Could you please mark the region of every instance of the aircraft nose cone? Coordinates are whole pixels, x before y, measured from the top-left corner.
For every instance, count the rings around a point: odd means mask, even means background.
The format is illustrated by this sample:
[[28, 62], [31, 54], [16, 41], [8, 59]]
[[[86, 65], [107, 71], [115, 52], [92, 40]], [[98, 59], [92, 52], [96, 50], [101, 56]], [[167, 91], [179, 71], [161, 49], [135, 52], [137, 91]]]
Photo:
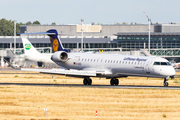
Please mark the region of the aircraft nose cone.
[[168, 69], [167, 74], [168, 72], [169, 76], [174, 76], [176, 73], [175, 69], [173, 67], [170, 69]]
[[176, 73], [175, 69], [173, 68], [172, 74], [175, 75]]
[[173, 67], [169, 67], [165, 69], [161, 69], [160, 72], [161, 70], [160, 74], [166, 76], [174, 76], [176, 73], [175, 69]]

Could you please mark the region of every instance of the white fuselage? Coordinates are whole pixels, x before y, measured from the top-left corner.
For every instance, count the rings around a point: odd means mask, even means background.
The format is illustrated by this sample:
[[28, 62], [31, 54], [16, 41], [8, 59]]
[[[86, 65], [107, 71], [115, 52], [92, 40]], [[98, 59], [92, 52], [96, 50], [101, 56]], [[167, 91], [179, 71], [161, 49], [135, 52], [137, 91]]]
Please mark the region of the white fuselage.
[[[97, 75], [97, 76], [106, 77], [116, 77], [131, 76], [135, 76], [154, 77], [164, 78], [166, 77], [175, 75], [175, 71], [172, 65], [169, 65], [167, 60], [163, 58], [157, 57], [152, 57], [136, 56], [132, 56], [116, 54], [103, 54], [85, 53], [68, 53], [68, 60], [65, 62], [55, 62], [59, 65], [67, 69], [73, 69], [91, 71], [96, 71]], [[154, 62], [158, 62], [163, 64], [168, 63], [166, 64], [168, 65], [154, 65]]]
[[41, 53], [37, 54], [29, 55], [31, 54], [25, 54], [25, 57], [27, 60], [41, 62], [48, 63], [52, 63], [54, 62], [50, 59], [52, 55], [52, 53], [46, 53], [42, 54], [44, 53]]

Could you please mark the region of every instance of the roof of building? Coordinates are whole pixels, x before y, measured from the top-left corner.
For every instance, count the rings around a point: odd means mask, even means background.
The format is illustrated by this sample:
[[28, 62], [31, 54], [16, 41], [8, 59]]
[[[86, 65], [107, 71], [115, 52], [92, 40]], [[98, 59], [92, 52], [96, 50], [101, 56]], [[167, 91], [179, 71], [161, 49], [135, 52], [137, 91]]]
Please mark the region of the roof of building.
[[[149, 32], [130, 32], [132, 33], [129, 32], [125, 33], [127, 32], [123, 32], [119, 33], [113, 35], [120, 36], [124, 36], [127, 35], [125, 36], [133, 35], [131, 36], [140, 35], [145, 36], [149, 35]], [[172, 35], [178, 35], [179, 37], [180, 33], [180, 32], [174, 32], [170, 33], [172, 32], [165, 33], [155, 32], [151, 32], [150, 35], [157, 36], [163, 36], [167, 35], [165, 36]]]
[[[84, 38], [83, 41], [83, 43], [113, 43], [117, 41], [111, 41], [110, 38]], [[31, 43], [50, 43], [50, 42], [49, 38], [28, 38], [28, 41], [29, 39]], [[81, 43], [81, 38], [60, 38], [62, 43]], [[0, 38], [0, 43], [14, 43], [14, 38]], [[16, 38], [16, 43], [22, 43], [22, 42], [21, 38]]]

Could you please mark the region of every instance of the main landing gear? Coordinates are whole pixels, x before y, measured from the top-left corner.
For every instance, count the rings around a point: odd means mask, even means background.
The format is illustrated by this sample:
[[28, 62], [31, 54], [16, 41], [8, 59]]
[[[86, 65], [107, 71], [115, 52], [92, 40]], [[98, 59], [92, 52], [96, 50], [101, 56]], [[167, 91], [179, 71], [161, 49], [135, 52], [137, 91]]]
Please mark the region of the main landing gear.
[[168, 81], [169, 77], [165, 77], [167, 78], [164, 78], [164, 87], [168, 87], [168, 85], [169, 85], [167, 81]]
[[[90, 77], [85, 77], [83, 81], [83, 84], [86, 85], [92, 85], [92, 79], [88, 78]], [[119, 84], [119, 80], [116, 78], [111, 78], [110, 83], [112, 85], [118, 85]]]
[[112, 85], [118, 85], [119, 84], [119, 80], [115, 78], [111, 78], [110, 83]]
[[87, 78], [84, 78], [83, 83], [85, 85], [91, 85], [92, 83], [92, 79], [88, 78], [90, 77], [85, 77]]

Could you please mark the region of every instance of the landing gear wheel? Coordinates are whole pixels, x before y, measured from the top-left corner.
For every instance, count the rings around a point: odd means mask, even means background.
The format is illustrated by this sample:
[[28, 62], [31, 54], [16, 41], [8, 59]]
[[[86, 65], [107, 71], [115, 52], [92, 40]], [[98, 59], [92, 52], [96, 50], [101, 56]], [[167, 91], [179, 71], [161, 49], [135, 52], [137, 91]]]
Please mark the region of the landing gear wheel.
[[116, 80], [115, 78], [114, 83], [116, 86], [119, 84], [119, 80], [117, 79]]
[[119, 80], [114, 78], [113, 78], [110, 80], [110, 84], [113, 85], [118, 85], [119, 84]]
[[84, 78], [83, 83], [85, 85], [92, 85], [92, 79], [88, 78]]
[[83, 83], [85, 85], [89, 84], [88, 83], [88, 79], [86, 78], [84, 78]]
[[92, 79], [89, 78], [88, 81], [88, 85], [92, 85]]
[[164, 85], [164, 87], [168, 87], [169, 83], [168, 85], [168, 82], [165, 82]]
[[164, 87], [168, 87], [169, 83], [168, 85], [168, 81], [167, 83], [169, 77], [165, 78], [164, 79]]
[[111, 79], [110, 82], [110, 83], [113, 87], [114, 84], [114, 81], [115, 80]]

